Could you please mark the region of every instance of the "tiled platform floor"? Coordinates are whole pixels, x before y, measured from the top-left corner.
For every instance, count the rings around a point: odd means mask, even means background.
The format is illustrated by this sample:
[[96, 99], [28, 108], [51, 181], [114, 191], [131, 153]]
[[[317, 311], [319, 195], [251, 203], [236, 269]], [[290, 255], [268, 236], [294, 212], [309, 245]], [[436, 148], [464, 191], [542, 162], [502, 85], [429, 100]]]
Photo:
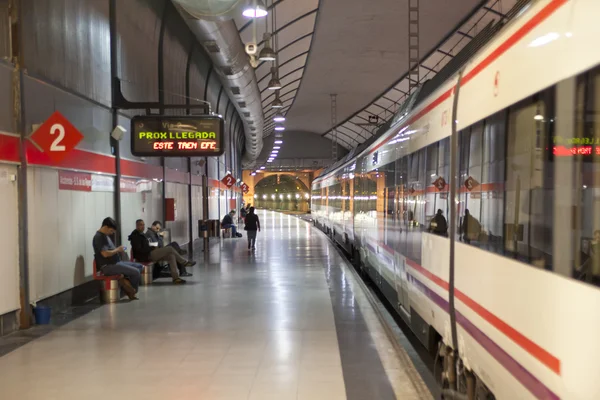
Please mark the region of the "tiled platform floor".
[[104, 306], [0, 358], [0, 398], [5, 400], [136, 399], [197, 399], [324, 400], [353, 399], [418, 399], [431, 397], [421, 391], [423, 382], [415, 382], [414, 373], [406, 373], [410, 368], [394, 359], [390, 344], [378, 328], [376, 319], [369, 315], [369, 309], [347, 270], [343, 260], [324, 236], [309, 224], [291, 216], [259, 211], [263, 226], [255, 253], [248, 253], [246, 239], [227, 239], [213, 249], [210, 261], [195, 267], [193, 277], [186, 286], [172, 286], [169, 281], [157, 280], [152, 286], [141, 288], [139, 301]]

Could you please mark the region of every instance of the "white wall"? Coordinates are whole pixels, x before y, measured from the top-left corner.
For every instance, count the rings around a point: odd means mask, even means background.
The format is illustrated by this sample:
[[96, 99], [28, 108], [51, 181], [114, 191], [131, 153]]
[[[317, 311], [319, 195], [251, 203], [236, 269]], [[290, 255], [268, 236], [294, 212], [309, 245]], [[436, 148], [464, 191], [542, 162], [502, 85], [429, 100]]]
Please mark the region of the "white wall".
[[170, 222], [165, 222], [165, 227], [171, 230], [170, 240], [178, 243], [181, 245], [185, 244], [189, 242], [188, 227], [189, 214], [188, 193], [188, 185], [168, 182], [166, 184], [166, 198], [175, 198], [177, 211], [176, 221]]
[[92, 238], [106, 216], [114, 216], [114, 194], [110, 192], [90, 192], [59, 190], [58, 183], [58, 170], [30, 167], [28, 171], [28, 199], [29, 219], [28, 223], [29, 251], [30, 297], [33, 302], [62, 292], [91, 279], [93, 257]]
[[123, 238], [127, 239], [127, 235], [135, 229], [135, 220], [142, 219], [145, 221], [148, 228], [152, 222], [156, 220], [163, 222], [162, 193], [162, 183], [158, 183], [154, 181], [150, 181], [148, 185], [143, 185], [144, 189], [151, 184], [151, 190], [146, 190], [134, 193], [130, 192], [121, 192], [121, 224], [123, 232]]
[[198, 232], [198, 220], [203, 219], [203, 207], [202, 186], [192, 186], [192, 214], [193, 218], [192, 223], [193, 236], [193, 240], [199, 239]]
[[4, 165], [0, 165], [0, 215], [3, 222], [2, 234], [0, 242], [0, 254], [2, 254], [2, 260], [0, 263], [0, 315], [9, 312], [14, 311], [20, 308], [19, 299], [19, 242], [18, 205], [18, 190], [16, 181], [11, 181], [11, 176], [16, 176], [17, 172], [17, 168], [12, 166]]

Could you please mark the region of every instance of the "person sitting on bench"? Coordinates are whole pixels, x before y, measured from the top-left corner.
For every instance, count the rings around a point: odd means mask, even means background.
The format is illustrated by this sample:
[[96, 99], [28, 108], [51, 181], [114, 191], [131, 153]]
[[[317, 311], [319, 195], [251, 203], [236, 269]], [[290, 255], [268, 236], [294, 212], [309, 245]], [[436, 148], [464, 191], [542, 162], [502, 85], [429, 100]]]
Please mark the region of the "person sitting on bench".
[[242, 234], [237, 232], [237, 229], [233, 222], [233, 216], [234, 218], [236, 212], [235, 210], [231, 210], [223, 219], [221, 223], [221, 227], [224, 229], [228, 229], [231, 228], [232, 232], [232, 237], [242, 237]]
[[[145, 234], [148, 239], [150, 243], [157, 243], [159, 248], [164, 248], [164, 232], [161, 231], [161, 221], [154, 221], [148, 229]], [[182, 249], [177, 242], [172, 242], [167, 245], [167, 247], [172, 247], [182, 256], [187, 253]], [[184, 264], [177, 262], [180, 276], [187, 277], [193, 275], [186, 271]]]
[[114, 219], [108, 217], [103, 220], [101, 228], [95, 234], [93, 240], [94, 255], [97, 269], [107, 276], [116, 275], [123, 275], [124, 278], [119, 279], [119, 284], [130, 300], [137, 300], [136, 294], [139, 286], [143, 265], [136, 263], [121, 260], [120, 254], [124, 252], [126, 248], [122, 246], [116, 248], [110, 237], [117, 231], [117, 225]]
[[174, 284], [183, 284], [187, 282], [180, 278], [177, 267], [177, 262], [181, 263], [185, 266], [192, 266], [196, 264], [196, 262], [186, 260], [179, 255], [173, 247], [165, 247], [161, 248], [155, 247], [151, 247], [150, 243], [144, 233], [145, 227], [145, 222], [140, 219], [136, 221], [136, 229], [130, 234], [129, 239], [132, 245], [132, 251], [135, 259], [141, 262], [153, 262], [164, 261], [168, 262], [171, 270], [172, 279]]

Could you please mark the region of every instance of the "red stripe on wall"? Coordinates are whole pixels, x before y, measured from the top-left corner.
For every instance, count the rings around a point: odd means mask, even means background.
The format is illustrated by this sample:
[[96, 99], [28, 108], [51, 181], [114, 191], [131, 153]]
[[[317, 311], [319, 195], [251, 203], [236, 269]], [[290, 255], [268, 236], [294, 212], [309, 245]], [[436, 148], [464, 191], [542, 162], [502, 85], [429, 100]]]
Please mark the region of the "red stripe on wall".
[[10, 135], [0, 134], [0, 161], [15, 162], [17, 163], [20, 162], [20, 158], [19, 154], [20, 148], [20, 138], [15, 136]]
[[73, 169], [103, 173], [115, 175], [116, 171], [114, 157], [112, 156], [99, 154], [77, 149], [72, 150], [66, 158], [61, 162], [57, 164], [52, 161], [47, 155], [36, 148], [31, 142], [27, 141], [26, 148], [26, 155], [27, 163], [31, 165], [43, 166], [68, 169]]
[[137, 177], [149, 179], [163, 179], [163, 167], [156, 165], [148, 164], [129, 160], [121, 159], [121, 175], [126, 176]]
[[[459, 290], [455, 288], [455, 297], [497, 329], [551, 370], [560, 376], [561, 373], [560, 360], [516, 330], [489, 311]], [[406, 262], [409, 266], [417, 271], [443, 289], [448, 290], [450, 284], [413, 261], [407, 258]]]

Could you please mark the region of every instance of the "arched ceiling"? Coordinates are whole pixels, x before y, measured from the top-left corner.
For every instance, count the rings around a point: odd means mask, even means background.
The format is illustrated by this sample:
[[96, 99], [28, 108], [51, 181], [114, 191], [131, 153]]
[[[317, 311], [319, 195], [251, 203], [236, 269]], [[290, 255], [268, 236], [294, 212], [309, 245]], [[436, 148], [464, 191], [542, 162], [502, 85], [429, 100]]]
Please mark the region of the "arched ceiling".
[[[264, 42], [263, 37], [265, 31], [274, 33], [278, 44], [277, 48], [279, 68], [279, 78], [283, 87], [280, 91], [280, 98], [284, 105], [282, 111], [285, 115], [293, 103], [298, 89], [302, 80], [313, 40], [313, 35], [319, 9], [319, 0], [269, 0], [265, 2], [269, 13], [268, 17], [252, 20], [240, 15], [234, 18], [244, 44], [253, 42], [255, 34], [260, 52]], [[271, 104], [275, 97], [275, 92], [266, 88], [271, 76], [272, 62], [261, 62], [255, 71], [262, 98], [263, 109], [265, 117], [265, 135], [272, 133], [274, 126], [273, 118], [275, 111], [271, 108]], [[273, 15], [277, 21], [274, 26], [272, 19]], [[273, 41], [271, 45], [275, 48]]]
[[[243, 42], [252, 42], [255, 34], [260, 51], [265, 30], [273, 31], [272, 14], [275, 10], [276, 22], [274, 33], [278, 37], [279, 77], [283, 86], [281, 91], [287, 130], [309, 132], [329, 138], [332, 125], [330, 94], [337, 94], [338, 143], [348, 150], [369, 139], [380, 125], [392, 116], [408, 91], [408, 0], [267, 0], [266, 4], [270, 15], [253, 21], [240, 15], [234, 18]], [[489, 21], [501, 19], [516, 3], [524, 0], [419, 0], [420, 42], [420, 81], [429, 79], [460, 51]], [[272, 134], [274, 110], [270, 107], [275, 92], [267, 89], [272, 62], [263, 63], [256, 69], [265, 117], [265, 136]], [[369, 116], [377, 116], [377, 122], [369, 121]]]

